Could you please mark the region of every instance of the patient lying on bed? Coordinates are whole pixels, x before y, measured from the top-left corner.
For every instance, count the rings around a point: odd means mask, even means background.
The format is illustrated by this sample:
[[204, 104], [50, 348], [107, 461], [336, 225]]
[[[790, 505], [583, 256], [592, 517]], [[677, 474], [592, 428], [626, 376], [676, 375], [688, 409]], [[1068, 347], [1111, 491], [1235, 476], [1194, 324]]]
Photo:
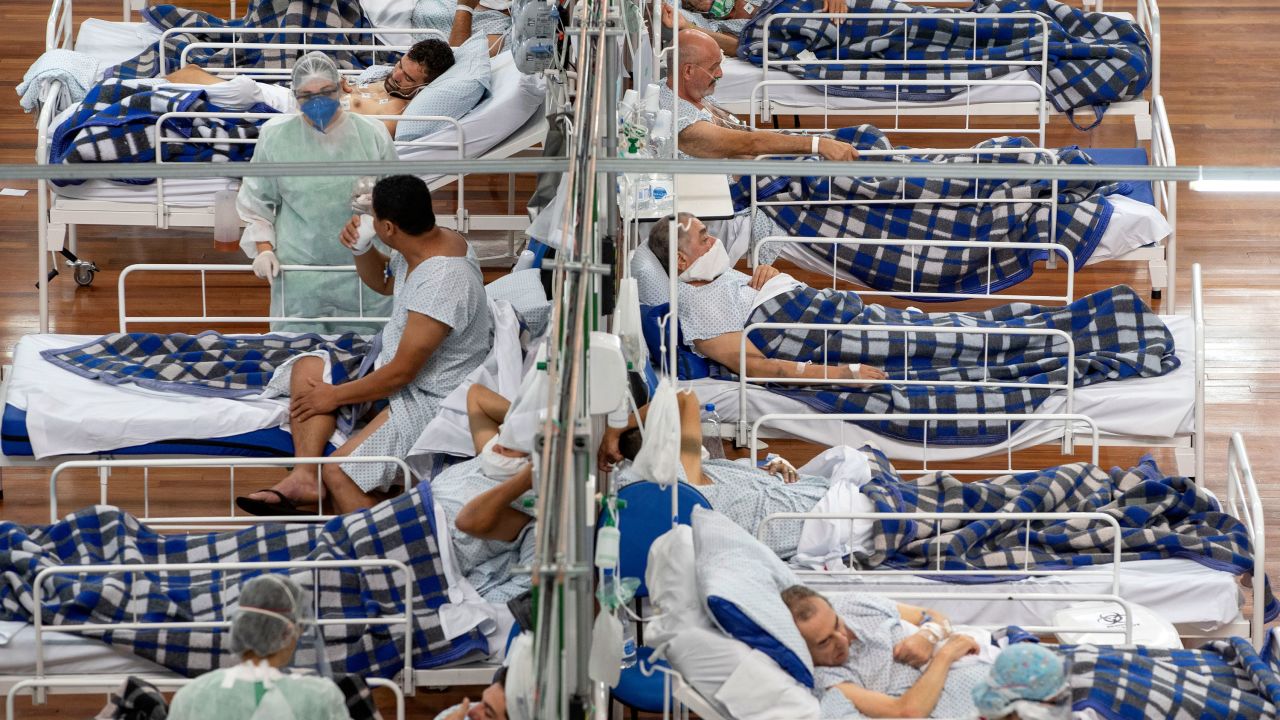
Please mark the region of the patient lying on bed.
[[[344, 79], [340, 101], [350, 111], [364, 115], [402, 115], [411, 99], [454, 65], [454, 53], [447, 43], [431, 37], [414, 44], [394, 66], [381, 66], [368, 69], [361, 77], [367, 80], [353, 85]], [[225, 80], [197, 66], [189, 65], [165, 77], [169, 83], [207, 86], [220, 89], [211, 90], [211, 99], [221, 106], [232, 107], [263, 102], [283, 112], [296, 110], [296, 102], [287, 87], [257, 82], [243, 76]], [[388, 130], [395, 137], [396, 120], [385, 120]]]
[[971, 717], [975, 710], [971, 690], [986, 678], [995, 649], [988, 645], [985, 649], [970, 635], [952, 631], [949, 621], [938, 612], [899, 603], [875, 595], [843, 594], [829, 598], [799, 584], [782, 591], [782, 596], [806, 644], [815, 665], [815, 689], [820, 693], [836, 688], [863, 715], [870, 717]]

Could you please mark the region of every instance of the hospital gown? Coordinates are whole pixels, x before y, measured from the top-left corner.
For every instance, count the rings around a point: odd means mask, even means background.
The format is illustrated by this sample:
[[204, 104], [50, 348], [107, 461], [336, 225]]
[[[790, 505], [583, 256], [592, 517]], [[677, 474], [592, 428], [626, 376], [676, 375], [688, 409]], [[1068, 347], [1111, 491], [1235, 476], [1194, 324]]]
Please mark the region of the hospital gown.
[[711, 339], [729, 333], [742, 332], [759, 292], [749, 286], [750, 276], [736, 270], [729, 270], [705, 285], [695, 286], [684, 282], [678, 283], [679, 313], [681, 333], [686, 343], [691, 345], [695, 341]]
[[[703, 472], [712, 483], [695, 487], [710, 503], [712, 508], [728, 517], [736, 524], [755, 535], [762, 521], [771, 514], [789, 512], [804, 512], [812, 509], [828, 490], [831, 481], [825, 477], [801, 475], [796, 483], [786, 484], [778, 477], [735, 461], [710, 459], [702, 462]], [[768, 525], [764, 543], [785, 561], [796, 553], [802, 526], [800, 522], [773, 522]], [[620, 483], [626, 485], [643, 479], [628, 468], [620, 477]]]
[[248, 720], [252, 718], [287, 718], [326, 720], [347, 720], [349, 716], [345, 696], [332, 680], [311, 676], [286, 675], [272, 679], [272, 688], [260, 700], [256, 694], [254, 682], [238, 679], [229, 687], [223, 688], [224, 677], [234, 669], [226, 668], [201, 674], [174, 696], [168, 715], [172, 720]]
[[[848, 682], [869, 690], [895, 697], [903, 696], [919, 679], [924, 671], [893, 660], [893, 647], [910, 634], [903, 625], [895, 603], [887, 598], [853, 593], [827, 595], [833, 608], [857, 637], [850, 646], [848, 660], [840, 667], [815, 667], [815, 689], [820, 693], [841, 683]], [[972, 659], [951, 667], [942, 693], [930, 717], [972, 717], [975, 712], [972, 697], [972, 688], [989, 675], [991, 665]]]
[[[243, 219], [264, 221], [274, 229], [275, 254], [281, 265], [339, 266], [352, 264], [351, 252], [337, 239], [352, 216], [351, 197], [357, 178], [353, 176], [318, 176], [244, 177], [237, 199], [237, 207]], [[347, 112], [324, 136], [307, 126], [301, 114], [270, 121], [263, 126], [251, 163], [369, 161], [396, 161], [397, 153], [383, 123]], [[355, 273], [284, 271], [271, 283], [271, 316], [326, 317], [386, 316], [390, 300], [364, 286]], [[375, 334], [381, 323], [294, 323], [271, 323], [272, 331], [336, 333], [351, 331]], [[259, 234], [246, 230], [240, 246], [249, 257], [256, 257]]]
[[[470, 248], [466, 257], [432, 257], [422, 261], [410, 274], [407, 261], [397, 252], [392, 252], [389, 267], [395, 279], [394, 301], [390, 318], [384, 329], [377, 367], [385, 366], [396, 354], [411, 311], [435, 319], [451, 329], [410, 383], [390, 396], [390, 414], [385, 423], [356, 448], [352, 456], [389, 456], [405, 458], [446, 397], [466, 376], [485, 359], [493, 345], [494, 322], [486, 299], [481, 271]], [[395, 479], [395, 466], [372, 463], [342, 465], [343, 470], [362, 490], [387, 489]]]
[[[479, 539], [456, 529], [456, 518], [468, 501], [501, 484], [481, 473], [479, 459], [471, 459], [448, 468], [431, 480], [431, 493], [434, 501], [444, 514], [447, 520], [459, 571], [485, 600], [492, 603], [503, 603], [517, 596], [530, 587], [530, 575], [513, 573], [513, 567], [530, 565], [533, 559], [535, 535], [532, 531], [533, 523], [528, 524], [518, 538], [511, 542]], [[524, 505], [523, 498], [511, 506], [532, 516], [532, 509]]]
[[[707, 122], [718, 124], [715, 115], [704, 107], [695, 106], [683, 98], [678, 98], [666, 84], [661, 84], [660, 89], [660, 107], [667, 109], [674, 108], [673, 115], [676, 119], [675, 123], [677, 136], [696, 122]], [[765, 237], [788, 235], [764, 212], [757, 212], [751, 216], [749, 207], [737, 214], [738, 219], [750, 222], [751, 244], [754, 245]], [[780, 253], [780, 246], [774, 242], [761, 248], [758, 261], [763, 264], [772, 263]], [[728, 220], [723, 225], [718, 223], [714, 227], [709, 222], [708, 229], [714, 234], [727, 235]], [[682, 159], [694, 157], [681, 150], [677, 141], [678, 156]], [[752, 129], [745, 124], [739, 123], [733, 128], [748, 131]], [[721, 237], [727, 247], [734, 244], [732, 237]], [[709, 96], [704, 99], [704, 103], [715, 103], [714, 98]]]

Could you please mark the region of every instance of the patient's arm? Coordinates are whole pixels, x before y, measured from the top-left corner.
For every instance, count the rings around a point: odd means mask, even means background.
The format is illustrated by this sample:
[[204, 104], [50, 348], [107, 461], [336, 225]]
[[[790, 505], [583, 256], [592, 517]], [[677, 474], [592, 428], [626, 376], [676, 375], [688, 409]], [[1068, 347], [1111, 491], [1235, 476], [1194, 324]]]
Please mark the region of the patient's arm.
[[[755, 346], [748, 342], [746, 346], [746, 371], [749, 376], [796, 379], [819, 379], [842, 380], [856, 379], [849, 365], [831, 366], [768, 358]], [[741, 331], [721, 335], [711, 339], [694, 341], [694, 346], [698, 353], [741, 375], [740, 356]]]
[[[692, 156], [706, 158], [754, 158], [761, 155], [784, 154], [811, 154], [813, 147], [813, 137], [805, 135], [791, 135], [770, 131], [751, 131], [724, 127], [704, 120], [693, 123], [679, 133], [679, 149]], [[825, 159], [835, 161], [852, 161], [859, 155], [852, 145], [822, 136], [818, 141], [817, 153]]]
[[164, 80], [171, 83], [198, 85], [213, 85], [227, 81], [218, 77], [195, 65], [187, 65], [165, 76]]
[[930, 716], [936, 706], [944, 687], [950, 667], [957, 659], [977, 652], [978, 648], [976, 642], [966, 636], [955, 636], [939, 649], [925, 671], [912, 687], [900, 697], [894, 697], [881, 693], [868, 690], [852, 683], [842, 683], [836, 686], [862, 714], [874, 718], [921, 718]]
[[[689, 482], [696, 485], [710, 484], [703, 474], [701, 467], [701, 449], [702, 443], [700, 409], [697, 397], [693, 392], [677, 391], [677, 399], [681, 433], [680, 460]], [[623, 458], [618, 449], [618, 439], [623, 432], [637, 427], [636, 415], [629, 415], [626, 428], [614, 428], [606, 426], [598, 454], [598, 469], [602, 472], [609, 472], [614, 464]], [[646, 421], [650, 405], [646, 404], [638, 409], [639, 421]]]
[[898, 611], [901, 618], [915, 625], [919, 626], [926, 622], [925, 615], [927, 614], [932, 621], [940, 623], [945, 623], [949, 621], [949, 617], [938, 611], [921, 607], [899, 603], [897, 606]]
[[528, 515], [509, 506], [532, 488], [532, 466], [530, 462], [514, 476], [469, 501], [458, 514], [455, 523], [458, 530], [478, 538], [510, 542], [515, 540], [531, 519]]
[[467, 394], [467, 410], [470, 430], [477, 455], [493, 436], [497, 435], [511, 403], [496, 392], [478, 383], [472, 385]]

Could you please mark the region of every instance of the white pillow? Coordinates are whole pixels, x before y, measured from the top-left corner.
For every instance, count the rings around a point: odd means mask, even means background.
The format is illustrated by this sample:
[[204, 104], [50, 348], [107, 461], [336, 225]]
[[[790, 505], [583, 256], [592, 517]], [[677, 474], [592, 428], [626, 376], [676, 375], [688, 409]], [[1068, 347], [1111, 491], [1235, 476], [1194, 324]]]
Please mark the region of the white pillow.
[[685, 525], [678, 525], [656, 539], [650, 547], [645, 575], [645, 584], [649, 591], [650, 602], [658, 616], [645, 625], [646, 644], [656, 647], [671, 639], [692, 629], [710, 629], [713, 625], [704, 610], [698, 594], [692, 527]]
[[[492, 81], [486, 36], [480, 35], [472, 38], [453, 50], [455, 63], [447, 71], [424, 88], [404, 108], [403, 115], [434, 115], [460, 119], [478, 105], [488, 93]], [[453, 125], [442, 121], [402, 121], [396, 124], [396, 141], [412, 141]]]
[[669, 277], [658, 260], [646, 244], [642, 243], [633, 252], [630, 259], [632, 276], [637, 280], [637, 287], [639, 294], [640, 305], [653, 306], [669, 303]]
[[786, 673], [770, 658], [758, 650], [751, 650], [714, 696], [715, 700], [725, 707], [730, 716], [738, 720], [818, 720], [821, 716], [819, 701], [810, 691], [802, 686]]
[[[416, 2], [412, 0], [361, 0], [361, 7], [371, 26], [375, 28], [407, 28], [412, 27], [411, 18]], [[396, 46], [413, 44], [414, 40], [412, 36], [404, 35], [378, 33], [377, 36], [384, 44]]]

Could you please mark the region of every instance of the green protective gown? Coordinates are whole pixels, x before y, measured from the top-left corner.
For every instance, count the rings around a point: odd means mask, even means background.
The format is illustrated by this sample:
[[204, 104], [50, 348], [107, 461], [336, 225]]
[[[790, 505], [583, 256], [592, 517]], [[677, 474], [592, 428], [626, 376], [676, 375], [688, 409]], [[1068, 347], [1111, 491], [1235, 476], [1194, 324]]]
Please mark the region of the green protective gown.
[[234, 667], [205, 673], [184, 687], [174, 696], [168, 716], [169, 720], [350, 720], [344, 694], [331, 680], [313, 676], [278, 675], [271, 680], [269, 689], [263, 683], [242, 679], [226, 682], [228, 674], [236, 672]]
[[[248, 256], [256, 257], [256, 241], [273, 234], [277, 259], [281, 265], [353, 265], [353, 254], [338, 241], [341, 230], [352, 217], [351, 200], [357, 176], [245, 177], [236, 202], [241, 215], [249, 224], [240, 244]], [[300, 114], [264, 124], [251, 162], [394, 161], [398, 158], [391, 138], [382, 122], [344, 111], [345, 117], [323, 134], [312, 128]], [[392, 299], [366, 288], [355, 273], [281, 272], [271, 286], [271, 315], [297, 317], [388, 316]], [[311, 332], [334, 334], [349, 331], [371, 334], [378, 332], [381, 323], [277, 323], [271, 324], [272, 331]], [[395, 168], [389, 164], [385, 174], [394, 174]]]

